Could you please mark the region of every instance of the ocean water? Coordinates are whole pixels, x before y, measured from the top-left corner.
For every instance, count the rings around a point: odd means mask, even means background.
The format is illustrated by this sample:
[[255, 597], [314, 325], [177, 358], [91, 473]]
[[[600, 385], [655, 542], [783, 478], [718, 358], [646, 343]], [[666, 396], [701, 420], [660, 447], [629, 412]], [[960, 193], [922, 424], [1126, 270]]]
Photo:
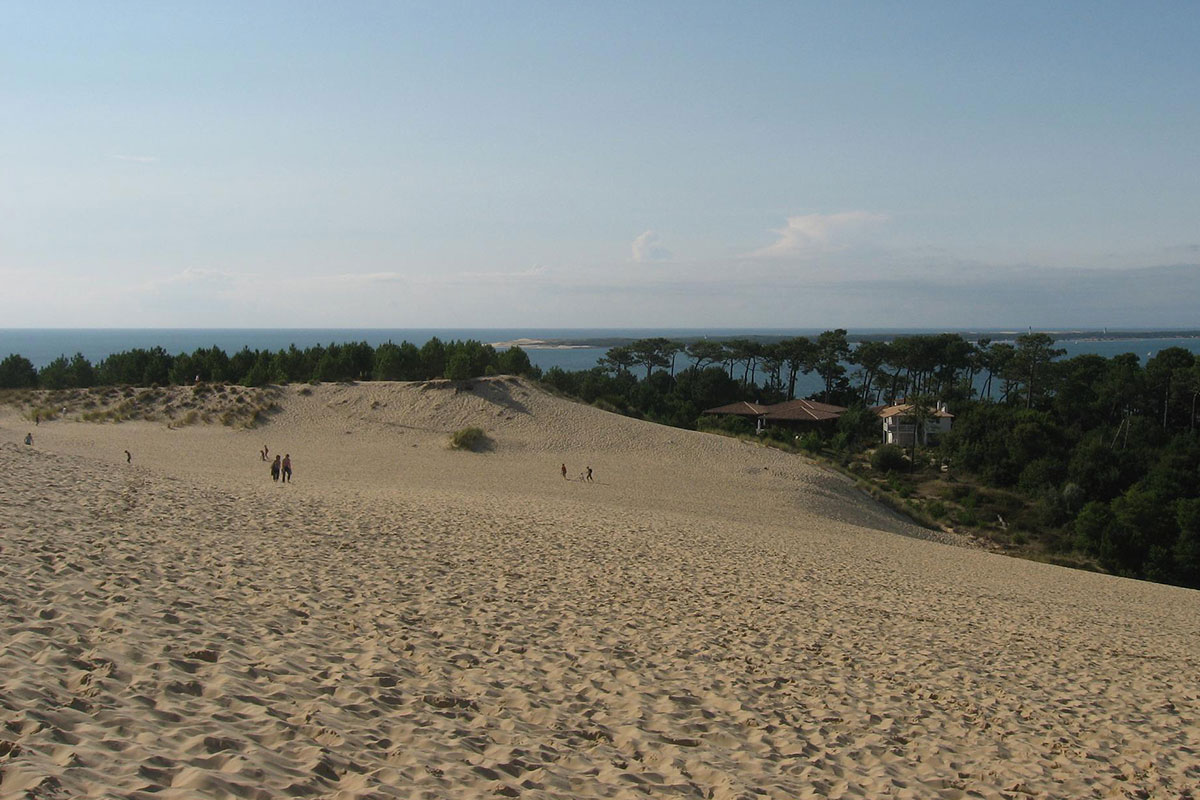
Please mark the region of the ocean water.
[[[408, 341], [419, 346], [435, 336], [444, 340], [473, 339], [488, 343], [527, 339], [578, 341], [613, 340], [660, 336], [669, 338], [680, 337], [758, 335], [781, 336], [816, 336], [822, 329], [758, 330], [717, 328], [709, 329], [461, 329], [0, 329], [0, 359], [12, 353], [21, 354], [39, 368], [61, 355], [71, 356], [79, 351], [94, 364], [114, 352], [159, 346], [172, 354], [191, 352], [198, 348], [216, 346], [231, 354], [243, 348], [276, 351], [294, 345], [302, 349], [310, 346], [362, 341], [375, 346], [388, 342]], [[1180, 346], [1200, 355], [1200, 336], [1176, 338], [1116, 339], [1060, 339], [1056, 345], [1067, 350], [1067, 357], [1088, 353], [1109, 357], [1132, 352], [1144, 362], [1165, 347]], [[569, 371], [593, 368], [611, 344], [565, 349], [527, 349], [531, 362], [545, 370], [556, 366]], [[891, 331], [855, 329], [852, 334], [883, 333], [919, 333], [935, 331]], [[1012, 332], [992, 333], [993, 342], [1011, 338]], [[676, 369], [685, 368], [690, 362], [682, 354], [677, 358]]]

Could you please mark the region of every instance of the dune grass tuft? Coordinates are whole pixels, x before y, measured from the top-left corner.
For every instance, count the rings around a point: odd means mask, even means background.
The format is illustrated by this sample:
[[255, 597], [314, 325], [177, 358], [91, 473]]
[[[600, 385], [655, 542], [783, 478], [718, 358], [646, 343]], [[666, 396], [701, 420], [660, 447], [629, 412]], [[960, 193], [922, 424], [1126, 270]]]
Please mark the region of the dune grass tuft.
[[493, 445], [492, 441], [480, 427], [467, 427], [454, 432], [449, 440], [451, 449], [479, 452], [490, 450]]

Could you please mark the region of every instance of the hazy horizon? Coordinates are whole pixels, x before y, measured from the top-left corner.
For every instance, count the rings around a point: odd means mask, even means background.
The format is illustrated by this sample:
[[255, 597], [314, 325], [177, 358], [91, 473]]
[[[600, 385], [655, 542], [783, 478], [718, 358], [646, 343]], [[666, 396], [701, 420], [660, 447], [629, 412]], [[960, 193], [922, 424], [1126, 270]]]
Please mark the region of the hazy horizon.
[[1199, 6], [1191, 3], [1127, 4], [794, 3], [504, 4], [479, 3], [299, 5], [269, 0], [258, 3], [14, 4], [8, 9], [0, 96], [10, 113], [0, 133], [0, 276], [8, 297], [5, 325], [23, 328], [397, 328], [631, 328], [796, 329], [1188, 328], [1200, 306], [1200, 111]]
[[[339, 326], [299, 326], [289, 327], [248, 325], [211, 327], [147, 326], [22, 326], [0, 327], [0, 331], [101, 331], [110, 332], [133, 331], [278, 331], [436, 331], [459, 332], [564, 333], [587, 334], [646, 332], [684, 332], [720, 334], [724, 332], [760, 332], [765, 335], [795, 333], [817, 333], [834, 329], [829, 327], [797, 326], [651, 326], [644, 325], [555, 327], [547, 326]], [[893, 333], [1020, 333], [1027, 332], [1074, 334], [1107, 333], [1114, 336], [1123, 333], [1156, 333], [1200, 335], [1200, 326], [1073, 326], [1059, 327], [1006, 325], [961, 327], [927, 326], [900, 327], [852, 326], [845, 328], [851, 335], [871, 335]]]

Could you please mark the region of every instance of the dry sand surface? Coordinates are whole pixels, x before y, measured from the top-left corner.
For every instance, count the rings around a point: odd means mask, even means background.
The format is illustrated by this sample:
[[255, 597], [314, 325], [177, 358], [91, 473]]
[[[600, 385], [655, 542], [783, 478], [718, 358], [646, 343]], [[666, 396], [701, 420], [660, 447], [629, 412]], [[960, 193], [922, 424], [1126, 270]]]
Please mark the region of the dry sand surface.
[[[931, 541], [810, 461], [732, 440], [650, 425], [558, 399], [512, 378], [473, 383], [289, 387], [279, 395], [283, 410], [258, 429], [56, 420], [34, 428], [9, 407], [0, 414], [0, 798], [553, 797], [807, 798], [1200, 797], [1200, 593], [1057, 568]], [[496, 442], [490, 453], [450, 452], [447, 433], [471, 423], [483, 427]], [[293, 458], [294, 483], [274, 485], [257, 453], [264, 444]], [[590, 464], [595, 483], [577, 480]]]

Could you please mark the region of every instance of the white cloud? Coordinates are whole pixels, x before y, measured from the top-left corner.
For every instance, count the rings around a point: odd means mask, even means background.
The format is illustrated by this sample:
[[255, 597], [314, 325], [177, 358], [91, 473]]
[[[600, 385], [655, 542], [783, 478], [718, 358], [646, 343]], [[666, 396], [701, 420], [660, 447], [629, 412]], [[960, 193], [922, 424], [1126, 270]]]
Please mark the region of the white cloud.
[[813, 214], [788, 217], [785, 227], [772, 231], [779, 236], [775, 242], [750, 254], [752, 258], [777, 258], [802, 256], [842, 249], [847, 245], [846, 241], [863, 228], [887, 221], [888, 216], [864, 211], [848, 211], [831, 214]]
[[163, 298], [169, 296], [216, 299], [243, 296], [279, 296], [283, 294], [305, 298], [305, 303], [330, 298], [360, 298], [390, 296], [394, 285], [409, 290], [438, 290], [450, 287], [497, 286], [541, 281], [549, 275], [549, 269], [539, 264], [523, 270], [507, 271], [483, 271], [437, 274], [388, 271], [364, 272], [343, 272], [293, 276], [281, 284], [277, 276], [257, 272], [237, 272], [214, 269], [190, 267], [144, 284], [139, 290]]
[[189, 267], [180, 271], [131, 285], [122, 292], [129, 307], [145, 309], [146, 314], [180, 319], [185, 324], [208, 309], [219, 310], [232, 306], [242, 306], [253, 299], [268, 296], [269, 287], [264, 276], [254, 273], [241, 273], [216, 269]]
[[120, 161], [139, 163], [154, 163], [160, 160], [158, 157], [154, 156], [127, 155], [115, 154], [111, 154], [109, 158]]
[[516, 271], [466, 272], [457, 277], [462, 280], [456, 281], [450, 277], [446, 282], [489, 283], [505, 283], [519, 281], [528, 281], [540, 279], [546, 275], [547, 269], [541, 265], [535, 265], [527, 269]]
[[1170, 253], [1181, 253], [1191, 255], [1200, 254], [1200, 244], [1193, 243], [1170, 246], [1163, 248], [1164, 251]]
[[193, 285], [200, 284], [223, 285], [231, 284], [244, 279], [248, 276], [254, 276], [250, 273], [239, 273], [221, 270], [202, 268], [188, 267], [179, 272], [168, 275], [156, 282], [163, 284], [184, 284]]
[[292, 283], [299, 285], [311, 285], [327, 288], [334, 288], [343, 287], [350, 288], [380, 284], [405, 283], [413, 281], [412, 276], [400, 272], [390, 271], [364, 273], [338, 273], [303, 276], [293, 279]]
[[634, 239], [632, 243], [632, 261], [639, 263], [671, 260], [673, 253], [661, 246], [662, 238], [656, 231], [647, 230]]

